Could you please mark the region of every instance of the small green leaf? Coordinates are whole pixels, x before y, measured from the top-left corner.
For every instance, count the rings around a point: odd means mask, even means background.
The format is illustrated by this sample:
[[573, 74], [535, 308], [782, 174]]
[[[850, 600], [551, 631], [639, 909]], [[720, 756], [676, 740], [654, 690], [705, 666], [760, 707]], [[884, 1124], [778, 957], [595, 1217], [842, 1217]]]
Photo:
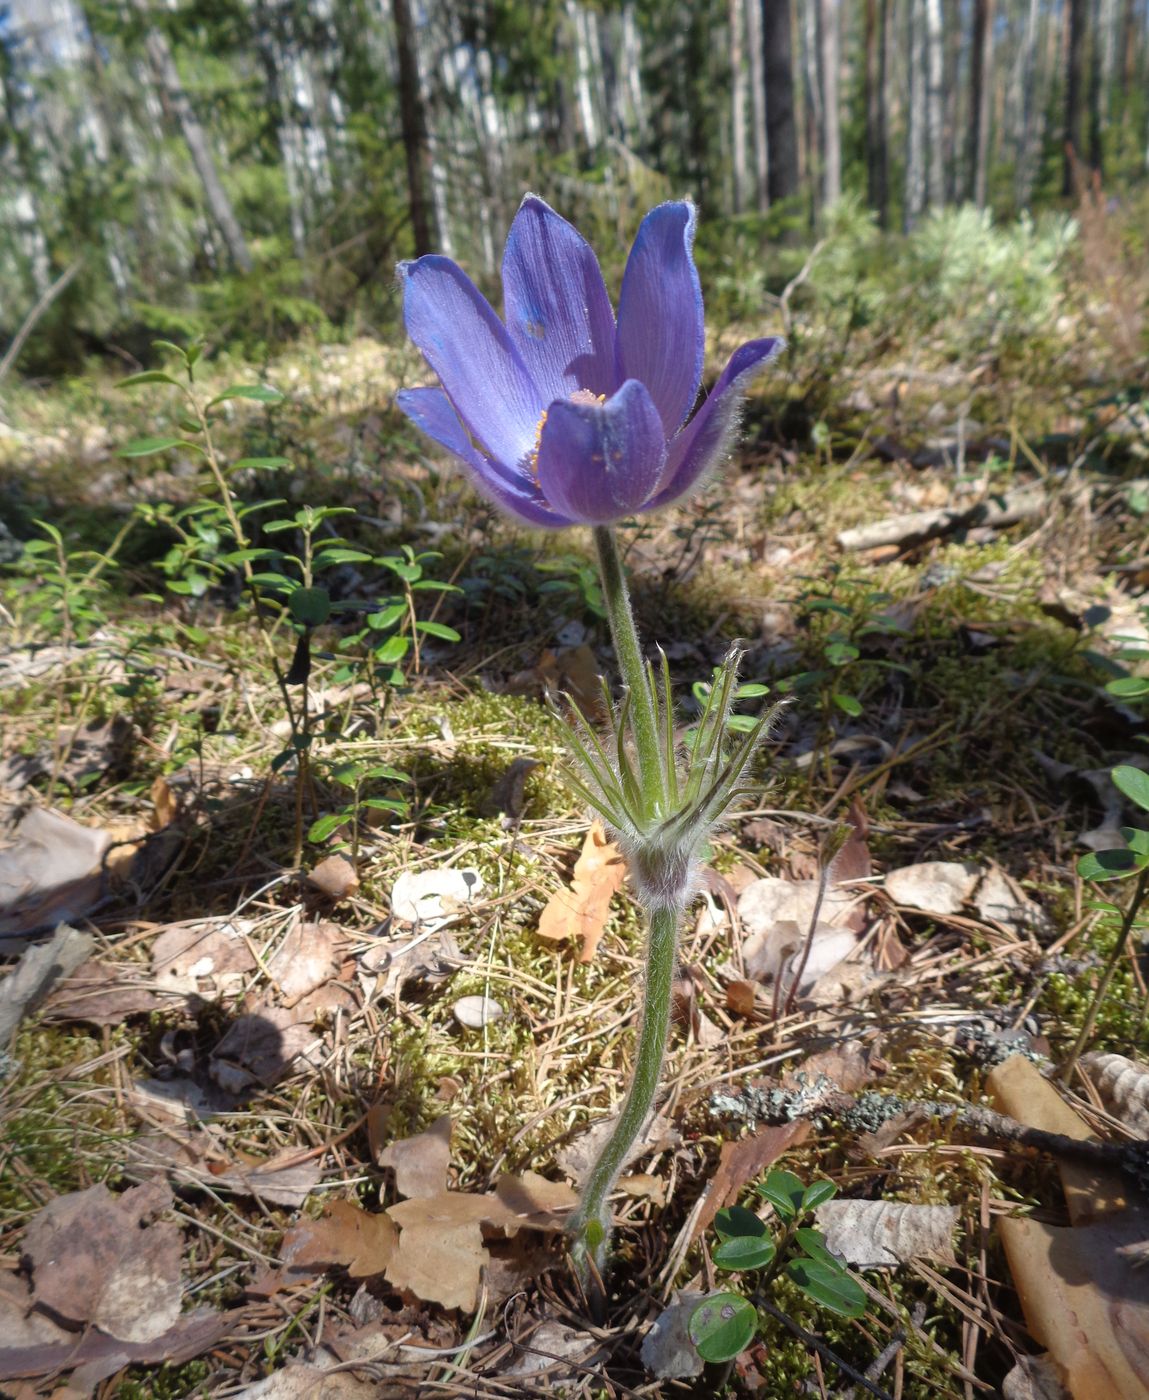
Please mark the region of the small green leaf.
[[1141, 866], [1141, 859], [1136, 851], [1126, 848], [1086, 854], [1078, 860], [1077, 872], [1082, 878], [1097, 881], [1122, 878], [1136, 872]]
[[1130, 849], [1140, 856], [1149, 856], [1149, 831], [1128, 827], [1121, 827], [1121, 834], [1128, 843]]
[[837, 1189], [834, 1183], [826, 1180], [819, 1180], [812, 1183], [807, 1187], [803, 1197], [802, 1206], [803, 1212], [808, 1212], [813, 1210], [819, 1205], [831, 1199], [836, 1195]]
[[703, 1359], [710, 1362], [724, 1362], [732, 1359], [741, 1353], [751, 1342], [757, 1329], [758, 1319], [756, 1310], [747, 1300], [734, 1293], [724, 1292], [714, 1294], [700, 1302], [692, 1312], [688, 1328], [690, 1339]]
[[1107, 692], [1115, 697], [1123, 699], [1135, 699], [1149, 695], [1149, 679], [1138, 677], [1126, 677], [1109, 682], [1105, 688]]
[[308, 627], [320, 626], [328, 620], [331, 610], [331, 602], [327, 590], [319, 587], [302, 587], [295, 590], [288, 599], [288, 608], [294, 620]]
[[802, 1209], [805, 1188], [800, 1179], [788, 1171], [778, 1170], [769, 1173], [765, 1181], [757, 1188], [759, 1193], [772, 1204], [780, 1216], [787, 1221], [793, 1220]]
[[832, 642], [825, 649], [824, 654], [826, 659], [832, 666], [839, 667], [847, 665], [861, 657], [859, 649], [851, 644], [843, 642]]
[[327, 567], [336, 564], [369, 562], [372, 558], [371, 554], [353, 548], [337, 547], [325, 547], [316, 553], [314, 559], [314, 568]]
[[717, 1211], [714, 1220], [714, 1229], [720, 1240], [724, 1241], [736, 1238], [748, 1238], [759, 1239], [769, 1236], [767, 1224], [746, 1207], [735, 1205]]
[[209, 402], [206, 407], [209, 409], [223, 402], [236, 399], [248, 400], [268, 404], [277, 404], [283, 401], [284, 395], [276, 389], [262, 385], [235, 385], [229, 387]]
[[184, 387], [175, 378], [163, 371], [153, 370], [143, 372], [129, 376], [119, 381], [116, 386], [119, 390], [144, 385], [158, 383], [165, 383], [178, 388]]
[[234, 464], [234, 470], [266, 470], [288, 468], [292, 465], [287, 457], [277, 456], [268, 456], [266, 457], [250, 457], [237, 460]]
[[369, 614], [367, 618], [368, 626], [374, 630], [384, 631], [394, 626], [406, 612], [406, 605], [402, 603], [396, 603], [377, 612]]
[[362, 798], [360, 802], [360, 806], [377, 810], [400, 814], [405, 814], [409, 809], [409, 803], [402, 799], [372, 798]]
[[346, 813], [338, 813], [324, 816], [313, 822], [308, 831], [308, 840], [314, 843], [322, 842], [349, 819]]
[[410, 782], [410, 775], [404, 771], [396, 769], [388, 765], [378, 765], [366, 769], [361, 775], [364, 780], [371, 779], [382, 779], [399, 782]]
[[810, 1227], [803, 1227], [796, 1230], [794, 1234], [795, 1241], [805, 1254], [811, 1258], [826, 1263], [835, 1268], [842, 1268], [841, 1264], [830, 1252], [823, 1236], [817, 1229]]
[[829, 1265], [823, 1261], [807, 1258], [793, 1258], [785, 1265], [786, 1275], [813, 1300], [834, 1312], [847, 1317], [862, 1317], [866, 1309], [866, 1295], [858, 1283], [839, 1265]]
[[445, 624], [429, 621], [420, 620], [415, 622], [415, 628], [420, 632], [450, 642], [457, 642], [461, 640], [459, 632]]
[[863, 707], [860, 701], [852, 694], [834, 694], [834, 702], [848, 715], [855, 718], [863, 714]]
[[723, 1240], [714, 1250], [712, 1256], [714, 1264], [721, 1269], [732, 1271], [756, 1270], [767, 1267], [773, 1260], [775, 1253], [775, 1245], [771, 1239], [741, 1236]]
[[190, 443], [179, 437], [151, 437], [134, 440], [118, 450], [116, 456], [123, 458], [137, 458], [156, 454], [176, 448], [192, 448], [200, 451], [198, 444]]
[[1149, 812], [1149, 774], [1131, 765], [1119, 765], [1112, 770], [1111, 777], [1114, 784], [1121, 792], [1143, 810]]
[[405, 657], [409, 649], [410, 641], [406, 635], [397, 635], [387, 639], [374, 653], [376, 661], [382, 665], [392, 665]]

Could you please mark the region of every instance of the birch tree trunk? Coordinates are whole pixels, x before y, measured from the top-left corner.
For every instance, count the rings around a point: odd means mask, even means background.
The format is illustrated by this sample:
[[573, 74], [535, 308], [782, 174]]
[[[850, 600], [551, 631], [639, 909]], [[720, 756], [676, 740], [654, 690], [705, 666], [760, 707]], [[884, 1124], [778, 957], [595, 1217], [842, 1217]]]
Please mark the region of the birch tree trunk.
[[762, 18], [762, 0], [746, 0], [746, 45], [748, 53], [753, 139], [756, 208], [761, 212], [768, 207], [768, 156], [765, 77], [763, 63]]
[[806, 154], [806, 172], [813, 211], [816, 219], [822, 205], [824, 189], [824, 172], [822, 139], [823, 125], [823, 113], [820, 77], [820, 49], [818, 31], [821, 12], [821, 0], [806, 0], [802, 10], [801, 46], [804, 96], [804, 142]]
[[928, 203], [931, 208], [941, 208], [945, 201], [945, 177], [943, 99], [943, 32], [941, 0], [925, 0], [926, 20], [927, 72], [926, 110], [928, 142]]
[[732, 180], [733, 212], [738, 215], [746, 208], [749, 185], [746, 134], [746, 77], [744, 63], [742, 0], [728, 0], [729, 52], [731, 75]]
[[825, 209], [831, 207], [841, 197], [841, 150], [839, 88], [839, 36], [840, 0], [820, 0], [819, 31], [822, 115], [823, 201]]
[[985, 208], [987, 196], [989, 137], [991, 114], [993, 33], [993, 0], [975, 0], [974, 21], [970, 73], [970, 128], [968, 157], [969, 175], [968, 197], [981, 209]]
[[795, 196], [799, 191], [798, 149], [792, 50], [792, 0], [763, 0], [762, 42], [768, 149], [768, 198], [771, 205]]
[[392, 0], [392, 17], [396, 39], [400, 117], [405, 156], [409, 211], [416, 258], [430, 252], [435, 247], [430, 189], [430, 153], [428, 127], [422, 89], [416, 36], [408, 0]]
[[150, 66], [171, 113], [177, 121], [201, 185], [212, 220], [222, 239], [231, 262], [244, 274], [252, 271], [252, 259], [235, 213], [221, 181], [204, 131], [186, 94], [168, 42], [162, 32], [151, 25], [146, 4], [141, 0], [134, 0], [135, 10], [146, 27], [144, 43]]

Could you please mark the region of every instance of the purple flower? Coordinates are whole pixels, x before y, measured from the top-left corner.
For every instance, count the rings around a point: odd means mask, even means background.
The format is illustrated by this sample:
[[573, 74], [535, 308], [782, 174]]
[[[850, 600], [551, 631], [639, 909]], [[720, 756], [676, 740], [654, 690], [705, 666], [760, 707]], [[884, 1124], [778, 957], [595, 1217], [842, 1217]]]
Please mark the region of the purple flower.
[[704, 355], [703, 303], [691, 250], [697, 214], [689, 202], [664, 203], [648, 213], [640, 226], [624, 272], [617, 325], [595, 254], [574, 227], [535, 195], [526, 196], [510, 229], [502, 267], [505, 325], [456, 263], [436, 254], [400, 264], [406, 329], [442, 386], [403, 390], [396, 403], [416, 425], [463, 462], [476, 488], [500, 508], [533, 526], [603, 525], [669, 504], [689, 493], [721, 458], [732, 436], [744, 387], [784, 346], [778, 337], [749, 341], [734, 353], [710, 395], [687, 422], [699, 391]]

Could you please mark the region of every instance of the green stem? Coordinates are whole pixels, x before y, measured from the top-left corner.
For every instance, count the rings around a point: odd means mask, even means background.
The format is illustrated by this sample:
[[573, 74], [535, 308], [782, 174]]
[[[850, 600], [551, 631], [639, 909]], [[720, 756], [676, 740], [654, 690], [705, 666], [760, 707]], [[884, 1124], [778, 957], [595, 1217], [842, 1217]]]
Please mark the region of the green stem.
[[613, 530], [607, 526], [598, 526], [593, 529], [610, 629], [621, 676], [631, 696], [632, 718], [641, 788], [649, 820], [665, 813], [664, 775], [657, 708], [631, 608], [623, 567]]
[[581, 1202], [568, 1227], [575, 1240], [573, 1253], [577, 1267], [586, 1279], [592, 1270], [601, 1276], [605, 1261], [611, 1222], [607, 1199], [635, 1140], [644, 1127], [658, 1091], [670, 1023], [673, 984], [676, 968], [677, 940], [684, 900], [651, 909], [647, 951], [645, 996], [632, 1080], [618, 1122], [584, 1184]]
[[1080, 1032], [1067, 1061], [1060, 1071], [1060, 1077], [1064, 1083], [1068, 1083], [1078, 1059], [1092, 1034], [1099, 1011], [1125, 950], [1139, 911], [1149, 886], [1149, 870], [1143, 869], [1139, 875], [1114, 948], [1092, 1000]]

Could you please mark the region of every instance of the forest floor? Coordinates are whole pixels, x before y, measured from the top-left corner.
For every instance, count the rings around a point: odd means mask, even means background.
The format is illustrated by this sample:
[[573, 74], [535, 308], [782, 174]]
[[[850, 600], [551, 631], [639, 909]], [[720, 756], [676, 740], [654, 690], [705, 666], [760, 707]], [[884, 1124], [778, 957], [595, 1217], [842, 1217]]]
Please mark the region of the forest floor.
[[[1039, 1393], [1069, 1346], [1105, 1365], [1145, 1326], [1149, 1286], [1120, 1249], [1146, 1239], [1134, 1187], [1026, 1129], [1124, 1142], [1149, 1136], [1133, 1112], [1146, 1080], [1102, 1054], [1149, 1050], [1140, 937], [1119, 965], [1080, 1066], [1060, 1080], [1118, 929], [1127, 886], [1091, 887], [1076, 871], [1083, 852], [1118, 844], [1127, 813], [1107, 774], [1118, 763], [1147, 768], [1144, 703], [1105, 689], [1145, 664], [1122, 653], [1146, 634], [1146, 432], [1134, 354], [1069, 314], [1035, 361], [860, 338], [832, 362], [814, 333], [752, 399], [738, 456], [696, 502], [624, 532], [641, 632], [668, 652], [685, 727], [731, 640], [746, 641], [745, 676], [785, 698], [749, 803], [714, 841], [684, 936], [663, 1107], [614, 1199], [618, 1234], [605, 1314], [593, 1318], [563, 1258], [562, 1221], [599, 1124], [625, 1091], [643, 932], [617, 856], [566, 792], [548, 691], [594, 699], [594, 676], [613, 667], [584, 535], [539, 539], [493, 517], [389, 408], [395, 386], [419, 376], [413, 357], [365, 343], [300, 351], [257, 368], [207, 363], [204, 394], [232, 383], [272, 385], [285, 397], [222, 404], [214, 434], [220, 462], [286, 459], [230, 478], [263, 523], [310, 506], [351, 508], [314, 528], [334, 553], [322, 578], [336, 609], [309, 632], [310, 674], [289, 612], [248, 607], [196, 454], [115, 456], [125, 443], [174, 431], [164, 385], [120, 393], [106, 377], [11, 391], [0, 449], [4, 523], [25, 541], [47, 519], [62, 539], [7, 566], [0, 664], [0, 935], [8, 958], [0, 1006], [0, 1386], [13, 1395], [206, 1396], [853, 1394], [912, 1396]], [[704, 1370], [688, 1344], [666, 1342], [674, 1299], [755, 1282], [714, 1268], [715, 1211], [740, 1201], [777, 1220], [752, 1187], [775, 1162], [807, 1182], [828, 1178], [849, 1210], [817, 1219], [868, 1295], [860, 1319], [819, 1308], [782, 1273], [759, 1295], [758, 1336], [733, 1363]], [[811, 931], [827, 832], [851, 825]], [[305, 528], [258, 539], [303, 556]], [[1071, 1336], [1086, 1292], [1105, 1317]], [[900, 520], [860, 549], [846, 532]], [[811, 936], [807, 971], [792, 989], [795, 951]], [[928, 530], [906, 516], [951, 510]]]

